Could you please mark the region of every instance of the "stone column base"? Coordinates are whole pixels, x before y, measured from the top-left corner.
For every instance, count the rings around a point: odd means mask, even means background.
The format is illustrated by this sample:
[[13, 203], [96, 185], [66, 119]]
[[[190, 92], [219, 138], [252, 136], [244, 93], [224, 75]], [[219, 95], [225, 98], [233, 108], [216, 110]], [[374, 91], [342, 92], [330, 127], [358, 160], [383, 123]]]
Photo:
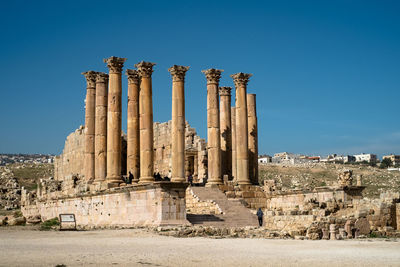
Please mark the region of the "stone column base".
[[208, 181], [205, 186], [206, 187], [215, 188], [219, 188], [219, 184], [220, 185], [224, 184], [220, 182], [212, 182]]
[[171, 178], [171, 182], [179, 183], [183, 183], [187, 181], [186, 180], [185, 178], [177, 177], [175, 178]]
[[139, 182], [139, 184], [154, 183], [155, 179], [154, 181], [154, 177], [150, 176], [151, 177], [140, 177]]

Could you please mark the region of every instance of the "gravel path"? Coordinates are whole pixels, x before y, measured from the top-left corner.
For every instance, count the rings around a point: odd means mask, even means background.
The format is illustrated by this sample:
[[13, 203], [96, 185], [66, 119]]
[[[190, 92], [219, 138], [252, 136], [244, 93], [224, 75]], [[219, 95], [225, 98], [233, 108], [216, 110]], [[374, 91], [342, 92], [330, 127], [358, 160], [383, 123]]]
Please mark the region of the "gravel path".
[[207, 266], [353, 266], [400, 266], [400, 240], [324, 241], [279, 240], [257, 239], [222, 239], [200, 238], [178, 238], [159, 236], [144, 230], [110, 230], [75, 232], [20, 230], [2, 228], [0, 232], [0, 266], [55, 266], [60, 263], [69, 266]]

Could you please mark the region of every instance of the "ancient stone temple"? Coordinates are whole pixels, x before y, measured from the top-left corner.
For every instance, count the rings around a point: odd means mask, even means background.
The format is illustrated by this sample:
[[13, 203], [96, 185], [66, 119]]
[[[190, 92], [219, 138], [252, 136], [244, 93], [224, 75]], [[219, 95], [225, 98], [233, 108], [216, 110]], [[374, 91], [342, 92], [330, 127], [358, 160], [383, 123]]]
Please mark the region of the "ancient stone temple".
[[[246, 192], [252, 191], [251, 184], [258, 184], [257, 175], [257, 124], [255, 102], [255, 95], [247, 95], [246, 87], [251, 74], [239, 73], [232, 75], [235, 85], [236, 96], [235, 107], [231, 107], [231, 87], [218, 87], [223, 70], [211, 68], [203, 71], [206, 79], [207, 99], [207, 116], [208, 142], [198, 136], [196, 132], [185, 119], [185, 80], [189, 67], [174, 65], [168, 69], [172, 82], [172, 103], [171, 120], [163, 123], [153, 121], [152, 81], [156, 63], [142, 61], [134, 65], [135, 69], [124, 69], [126, 58], [111, 57], [103, 60], [109, 73], [90, 70], [83, 73], [86, 83], [85, 125], [69, 135], [65, 143], [63, 153], [55, 158], [55, 178], [50, 187], [47, 182], [39, 183], [36, 202], [32, 201], [31, 195], [24, 197], [23, 213], [30, 216], [38, 215], [43, 219], [55, 217], [62, 213], [74, 213], [82, 225], [94, 226], [109, 225], [144, 225], [187, 224], [186, 215], [186, 194], [193, 191], [186, 191], [188, 184], [196, 185], [200, 188], [209, 187], [210, 191], [223, 189], [228, 183], [241, 186], [239, 190]], [[122, 100], [126, 97], [128, 101], [126, 122], [122, 122]], [[122, 87], [123, 71], [128, 82], [127, 96], [122, 96]], [[122, 133], [122, 126], [126, 123], [127, 133]]]
[[[104, 60], [104, 73], [91, 70], [83, 73], [86, 84], [81, 87], [86, 92], [85, 124], [68, 136], [62, 154], [55, 158], [55, 179], [39, 180], [36, 192], [31, 192], [21, 189], [21, 211], [28, 220], [46, 220], [65, 214], [74, 214], [79, 227], [120, 227], [198, 224], [222, 226], [226, 228], [217, 232], [228, 232], [234, 227], [257, 226], [256, 209], [264, 209], [264, 227], [269, 230], [280, 231], [283, 237], [292, 236], [313, 239], [329, 239], [333, 240], [368, 235], [371, 230], [379, 230], [387, 235], [400, 226], [400, 194], [382, 194], [380, 201], [361, 198], [364, 187], [359, 175], [354, 186], [351, 169], [339, 172], [337, 183], [332, 186], [322, 186], [313, 188], [284, 190], [273, 180], [264, 180], [264, 187], [258, 184], [258, 121], [255, 94], [248, 94], [247, 86], [252, 75], [240, 72], [232, 75], [234, 88], [219, 85], [223, 70], [212, 68], [203, 71], [205, 78], [203, 87], [207, 92], [207, 115], [207, 141], [198, 136], [195, 129], [190, 126], [185, 117], [185, 82], [190, 76], [189, 67], [176, 65], [170, 66], [172, 104], [171, 121], [161, 123], [153, 121], [153, 95], [152, 80], [157, 72], [155, 63], [142, 61], [125, 70], [126, 58], [111, 57]], [[128, 79], [127, 96], [122, 95], [122, 79]], [[121, 109], [123, 98], [128, 102], [127, 111]], [[127, 112], [127, 121], [122, 121], [122, 112]], [[122, 126], [126, 124], [127, 134], [123, 133]], [[230, 98], [235, 94], [235, 102]]]

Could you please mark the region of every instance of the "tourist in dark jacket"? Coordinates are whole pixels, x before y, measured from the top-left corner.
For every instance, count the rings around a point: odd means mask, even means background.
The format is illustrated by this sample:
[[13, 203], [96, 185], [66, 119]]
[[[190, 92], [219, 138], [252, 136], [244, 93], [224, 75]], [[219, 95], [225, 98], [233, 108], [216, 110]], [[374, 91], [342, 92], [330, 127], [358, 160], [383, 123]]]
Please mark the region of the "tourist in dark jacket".
[[263, 223], [263, 213], [260, 207], [257, 212], [258, 222], [259, 220], [259, 226], [261, 227]]

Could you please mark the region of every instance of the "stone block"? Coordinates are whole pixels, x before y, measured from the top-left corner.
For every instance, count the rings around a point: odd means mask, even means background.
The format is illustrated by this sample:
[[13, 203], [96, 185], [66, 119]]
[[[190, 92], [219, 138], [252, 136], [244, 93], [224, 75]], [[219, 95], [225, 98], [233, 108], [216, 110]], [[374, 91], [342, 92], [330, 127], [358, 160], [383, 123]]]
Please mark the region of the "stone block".
[[355, 228], [359, 230], [359, 234], [362, 235], [367, 235], [369, 234], [371, 230], [370, 228], [370, 224], [367, 218], [360, 218], [358, 219], [357, 219], [354, 225]]

